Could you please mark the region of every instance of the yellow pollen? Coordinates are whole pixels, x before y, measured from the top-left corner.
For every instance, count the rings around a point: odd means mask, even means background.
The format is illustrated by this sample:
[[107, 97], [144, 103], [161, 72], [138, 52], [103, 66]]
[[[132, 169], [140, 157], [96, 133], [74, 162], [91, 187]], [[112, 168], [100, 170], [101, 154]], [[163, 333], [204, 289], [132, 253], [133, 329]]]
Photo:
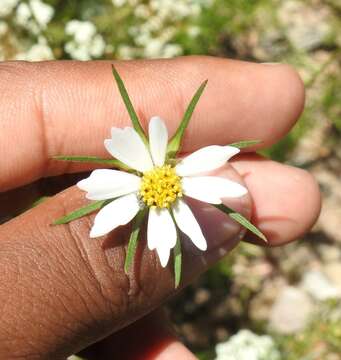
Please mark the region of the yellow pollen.
[[156, 167], [149, 171], [144, 173], [142, 179], [139, 194], [143, 202], [148, 206], [153, 207], [164, 208], [168, 208], [177, 198], [182, 196], [182, 192], [181, 179], [176, 173], [174, 168], [169, 165], [165, 165], [161, 167]]

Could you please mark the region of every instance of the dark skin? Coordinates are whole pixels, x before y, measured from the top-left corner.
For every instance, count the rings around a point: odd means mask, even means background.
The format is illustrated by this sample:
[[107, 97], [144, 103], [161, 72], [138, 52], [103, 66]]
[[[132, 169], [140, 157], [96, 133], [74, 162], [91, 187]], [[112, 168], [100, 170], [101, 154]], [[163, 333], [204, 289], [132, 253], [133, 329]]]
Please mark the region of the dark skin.
[[[75, 187], [69, 187], [45, 202], [0, 226], [0, 359], [62, 359], [85, 348], [90, 358], [113, 359], [164, 359], [171, 358], [194, 359], [193, 355], [167, 330], [166, 322], [158, 312], [143, 317], [158, 308], [175, 293], [172, 266], [162, 269], [155, 253], [148, 250], [142, 237], [134, 265], [128, 275], [123, 272], [126, 242], [130, 227], [121, 228], [99, 239], [88, 239], [94, 214], [66, 225], [50, 226], [54, 220], [87, 203], [82, 192]], [[91, 170], [90, 166], [52, 161], [54, 154], [108, 156], [103, 146], [112, 126], [129, 126], [129, 119], [112, 77], [110, 62], [56, 62], [32, 64], [15, 62], [0, 64], [0, 126], [0, 175], [0, 212], [4, 218], [17, 214], [42, 193], [60, 191], [75, 181], [74, 173]], [[167, 123], [170, 133], [174, 132], [188, 102], [200, 83], [207, 78], [209, 83], [195, 112], [184, 141], [183, 152], [188, 153], [208, 144], [227, 144], [246, 139], [259, 139], [263, 141], [255, 150], [273, 144], [286, 134], [297, 120], [304, 106], [304, 88], [296, 72], [286, 65], [262, 65], [205, 57], [191, 57], [167, 60], [115, 63], [125, 82], [136, 109], [145, 125], [153, 114], [161, 116]], [[269, 245], [280, 245], [294, 240], [306, 232], [314, 223], [320, 210], [320, 194], [315, 181], [307, 172], [265, 159], [249, 152], [240, 155], [216, 173], [247, 185], [250, 194], [229, 204], [250, 218], [268, 237]], [[184, 245], [183, 282], [181, 286], [185, 286], [223, 256], [243, 238], [244, 230], [220, 213], [198, 202], [191, 202], [193, 210], [198, 217], [208, 242], [208, 251], [203, 253], [188, 244]]]

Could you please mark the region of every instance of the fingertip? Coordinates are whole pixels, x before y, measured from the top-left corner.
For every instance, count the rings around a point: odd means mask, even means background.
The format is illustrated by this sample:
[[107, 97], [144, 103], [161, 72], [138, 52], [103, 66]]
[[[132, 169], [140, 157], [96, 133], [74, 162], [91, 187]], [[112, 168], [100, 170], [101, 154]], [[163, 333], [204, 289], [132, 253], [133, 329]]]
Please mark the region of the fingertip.
[[270, 114], [273, 117], [268, 120], [270, 133], [273, 134], [266, 141], [262, 143], [262, 147], [271, 145], [275, 143], [290, 131], [303, 111], [305, 102], [305, 88], [302, 80], [295, 68], [287, 64], [278, 64], [274, 65], [261, 65], [266, 68], [266, 74], [264, 74], [264, 81], [268, 83], [268, 91], [265, 93], [263, 101], [265, 107], [272, 110]]
[[288, 64], [283, 64], [278, 67], [280, 70], [280, 82], [281, 80], [283, 95], [282, 93], [284, 105], [283, 106], [287, 105], [288, 113], [288, 117], [291, 121], [291, 126], [294, 124], [304, 110], [305, 100], [305, 87], [302, 79], [297, 70], [292, 66]]
[[293, 184], [293, 188], [302, 188], [304, 189], [295, 200], [296, 200], [297, 208], [300, 208], [301, 204], [305, 205], [303, 209], [305, 215], [301, 217], [301, 226], [297, 227], [297, 232], [293, 234], [291, 239], [289, 241], [293, 240], [302, 236], [306, 231], [306, 229], [310, 229], [316, 222], [320, 214], [321, 208], [321, 193], [317, 181], [312, 174], [305, 170], [301, 169], [295, 168], [296, 174], [295, 178], [296, 184]]
[[269, 245], [280, 245], [290, 242], [299, 238], [307, 232], [317, 220], [321, 206], [321, 196], [317, 182], [311, 174], [304, 170], [281, 164], [255, 156], [244, 156], [242, 160], [235, 161], [233, 165], [242, 175], [247, 185], [254, 203], [253, 210], [252, 221], [265, 235], [269, 241]]

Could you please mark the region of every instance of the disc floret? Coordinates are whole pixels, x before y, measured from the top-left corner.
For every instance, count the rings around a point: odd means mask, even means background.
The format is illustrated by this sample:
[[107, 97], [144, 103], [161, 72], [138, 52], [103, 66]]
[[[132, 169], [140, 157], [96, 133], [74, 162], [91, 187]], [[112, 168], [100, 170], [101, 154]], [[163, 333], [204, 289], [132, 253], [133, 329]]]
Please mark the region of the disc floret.
[[155, 167], [151, 170], [144, 173], [143, 175], [139, 192], [140, 197], [144, 204], [150, 207], [164, 208], [168, 208], [177, 198], [182, 196], [181, 177], [176, 174], [175, 168], [170, 165], [165, 165], [160, 167]]

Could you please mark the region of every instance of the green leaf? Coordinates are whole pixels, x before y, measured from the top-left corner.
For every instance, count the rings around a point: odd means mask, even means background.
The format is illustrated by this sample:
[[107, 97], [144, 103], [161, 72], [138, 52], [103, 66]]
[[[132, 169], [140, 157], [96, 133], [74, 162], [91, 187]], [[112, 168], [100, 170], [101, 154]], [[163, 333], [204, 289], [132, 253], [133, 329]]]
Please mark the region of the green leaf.
[[136, 216], [133, 222], [132, 228], [132, 232], [131, 232], [126, 255], [124, 267], [125, 273], [127, 273], [133, 261], [136, 251], [138, 243], [138, 238], [141, 226], [144, 219], [146, 213], [146, 209], [144, 209], [139, 212]]
[[167, 148], [167, 158], [174, 158], [179, 150], [181, 145], [184, 134], [196, 106], [207, 84], [208, 80], [205, 80], [200, 86], [194, 95], [189, 104], [187, 108], [179, 126], [176, 132], [170, 141]]
[[181, 242], [179, 236], [179, 234], [177, 234], [177, 239], [176, 244], [173, 250], [174, 256], [174, 266], [175, 284], [175, 288], [178, 288], [179, 285], [181, 280], [182, 260]]
[[223, 204], [218, 204], [220, 205], [214, 205], [215, 207], [231, 217], [234, 220], [254, 234], [267, 243], [268, 241], [264, 234], [256, 227], [242, 215], [240, 213], [236, 212], [230, 208]]
[[51, 197], [49, 196], [43, 196], [37, 199], [37, 200], [33, 202], [29, 208], [33, 208], [39, 205]]
[[114, 65], [112, 65], [112, 71], [115, 79], [122, 98], [123, 100], [130, 117], [133, 126], [136, 131], [140, 136], [144, 143], [148, 146], [148, 140], [143, 129], [129, 97], [128, 93], [126, 89], [123, 81], [116, 69]]
[[99, 209], [111, 201], [112, 200], [100, 200], [102, 201], [97, 201], [90, 203], [90, 204], [76, 210], [60, 218], [52, 223], [52, 225], [58, 225], [65, 224], [82, 217]]
[[113, 159], [105, 159], [92, 156], [71, 156], [57, 155], [59, 156], [55, 156], [51, 157], [55, 160], [62, 161], [78, 162], [91, 163], [101, 164], [119, 168], [125, 170], [132, 170], [132, 169], [119, 160]]
[[247, 140], [243, 141], [237, 142], [228, 145], [231, 146], [241, 149], [252, 146], [258, 144], [262, 142], [261, 140]]

